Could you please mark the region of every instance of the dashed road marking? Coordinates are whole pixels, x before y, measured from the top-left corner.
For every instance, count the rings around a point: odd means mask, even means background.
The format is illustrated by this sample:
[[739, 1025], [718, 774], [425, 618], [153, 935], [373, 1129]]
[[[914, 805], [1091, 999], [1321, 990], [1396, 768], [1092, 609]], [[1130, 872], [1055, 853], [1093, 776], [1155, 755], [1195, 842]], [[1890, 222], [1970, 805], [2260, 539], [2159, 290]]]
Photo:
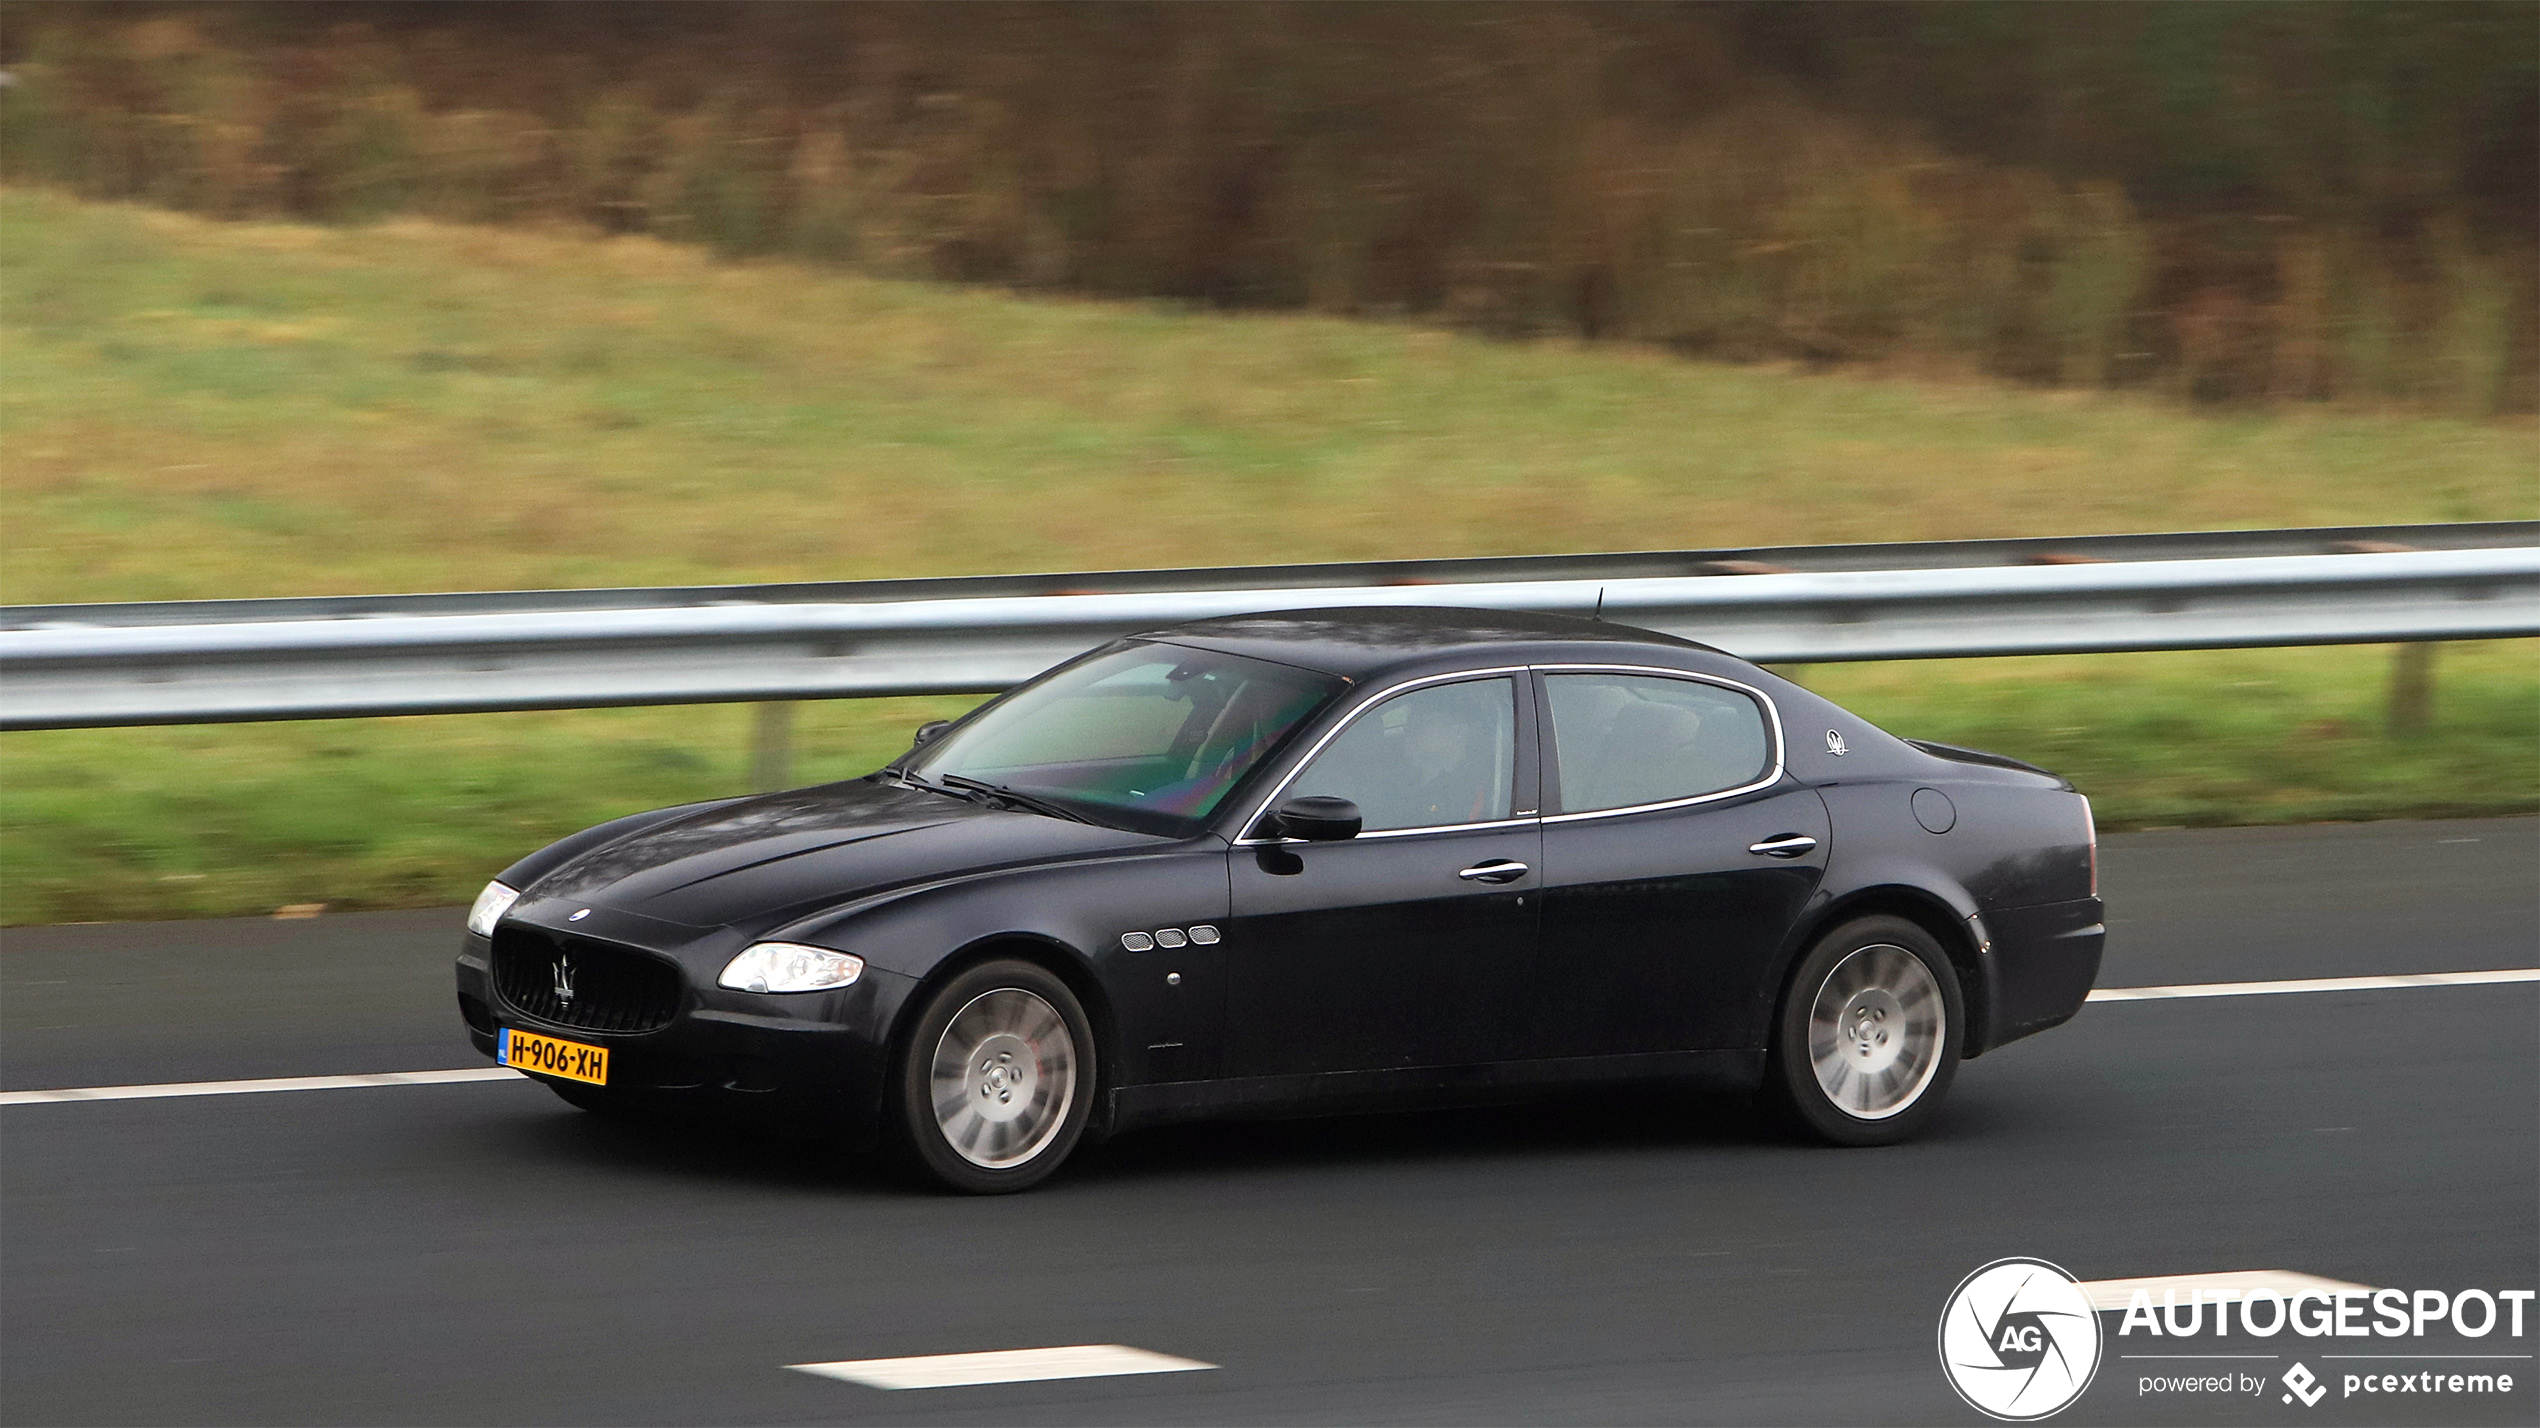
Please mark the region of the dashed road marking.
[[2155, 986], [2100, 988], [2088, 993], [2088, 1002], [2103, 1002], [2389, 989], [2417, 987], [2540, 982], [2540, 968], [2496, 970]]
[[890, 1390], [902, 1390], [1093, 1377], [1210, 1370], [1217, 1365], [1120, 1345], [1075, 1346], [787, 1365], [794, 1370]]
[[2213, 1300], [2226, 1293], [2242, 1299], [2255, 1290], [2273, 1290], [2289, 1301], [2298, 1292], [2309, 1291], [2332, 1297], [2339, 1293], [2372, 1293], [2367, 1286], [2287, 1270], [2253, 1270], [2228, 1272], [2183, 1274], [2082, 1282], [2078, 1286], [2097, 1311], [2116, 1312], [2128, 1308], [2137, 1289], [2144, 1291], [2158, 1304], [2166, 1291], [2174, 1291], [2180, 1306], [2194, 1302], [2198, 1294]]

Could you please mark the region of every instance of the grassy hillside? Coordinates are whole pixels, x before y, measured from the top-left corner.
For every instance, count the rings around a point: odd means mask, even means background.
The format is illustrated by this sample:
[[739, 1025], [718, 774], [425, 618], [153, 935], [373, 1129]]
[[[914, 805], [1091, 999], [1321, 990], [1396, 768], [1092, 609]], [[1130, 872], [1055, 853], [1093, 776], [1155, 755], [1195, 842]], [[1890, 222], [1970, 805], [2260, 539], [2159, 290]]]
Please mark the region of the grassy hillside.
[[[1696, 364], [1629, 349], [1500, 344], [1404, 326], [1013, 297], [709, 257], [656, 241], [399, 222], [363, 229], [229, 224], [0, 190], [0, 599], [23, 602], [778, 579], [2376, 521], [2528, 518], [2540, 510], [2540, 427], [2329, 411], [2202, 417], [2137, 398]], [[387, 905], [463, 898], [488, 871], [545, 838], [615, 812], [739, 787], [745, 734], [741, 710], [674, 709], [0, 737], [0, 921], [261, 911], [286, 903]], [[2513, 643], [2447, 654], [2436, 729], [2403, 746], [2377, 732], [2384, 654], [2363, 649], [1816, 670], [1811, 681], [1895, 729], [2033, 756], [2084, 781], [2112, 826], [2529, 808], [2540, 780], [2540, 655]], [[805, 778], [870, 768], [941, 702], [822, 706], [805, 718]]]
[[14, 190], [0, 195], [9, 509], [0, 591], [10, 602], [794, 578], [2525, 516], [2540, 512], [2540, 426], [2326, 412], [2196, 418], [2138, 397], [1822, 376], [1556, 343], [1500, 344], [1413, 328], [1308, 317], [1225, 316], [864, 279], [780, 263], [728, 263], [660, 242], [402, 222], [350, 229], [217, 223]]

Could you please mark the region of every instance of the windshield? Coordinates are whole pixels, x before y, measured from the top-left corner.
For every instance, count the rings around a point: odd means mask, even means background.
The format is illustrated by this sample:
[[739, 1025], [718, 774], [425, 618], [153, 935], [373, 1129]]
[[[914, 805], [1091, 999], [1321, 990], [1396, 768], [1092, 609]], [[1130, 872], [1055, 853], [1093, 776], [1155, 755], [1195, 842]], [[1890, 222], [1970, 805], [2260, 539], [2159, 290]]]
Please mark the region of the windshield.
[[1000, 700], [909, 758], [903, 769], [925, 780], [968, 779], [1087, 809], [1129, 815], [1107, 820], [1161, 832], [1184, 833], [1213, 814], [1229, 792], [1344, 686], [1337, 677], [1228, 654], [1170, 645], [1131, 643], [1066, 666]]

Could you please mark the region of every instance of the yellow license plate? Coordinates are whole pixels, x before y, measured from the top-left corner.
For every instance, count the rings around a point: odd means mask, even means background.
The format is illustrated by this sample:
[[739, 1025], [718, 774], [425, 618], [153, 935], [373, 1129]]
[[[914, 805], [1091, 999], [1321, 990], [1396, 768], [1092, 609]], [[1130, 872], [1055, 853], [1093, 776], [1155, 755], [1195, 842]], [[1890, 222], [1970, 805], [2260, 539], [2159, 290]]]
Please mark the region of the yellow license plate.
[[594, 1084], [606, 1083], [609, 1053], [607, 1049], [504, 1028], [498, 1038], [498, 1060], [505, 1065], [535, 1073]]

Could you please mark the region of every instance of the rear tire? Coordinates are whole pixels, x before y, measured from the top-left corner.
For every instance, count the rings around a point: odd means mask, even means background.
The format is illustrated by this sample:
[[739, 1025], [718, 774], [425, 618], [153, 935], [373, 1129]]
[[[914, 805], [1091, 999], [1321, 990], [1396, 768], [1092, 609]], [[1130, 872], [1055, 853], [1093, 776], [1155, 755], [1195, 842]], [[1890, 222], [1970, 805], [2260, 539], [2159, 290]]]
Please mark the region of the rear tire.
[[1957, 1070], [1966, 1023], [1962, 993], [1950, 959], [1929, 932], [1904, 918], [1880, 915], [1848, 921], [1817, 940], [1795, 969], [1776, 1017], [1764, 1088], [1773, 1107], [1815, 1137], [1842, 1146], [1886, 1145], [1909, 1139], [1935, 1117]]
[[1003, 958], [966, 969], [938, 988], [922, 1010], [896, 1060], [893, 1099], [897, 1136], [916, 1168], [942, 1186], [972, 1194], [1012, 1193], [1035, 1185], [1058, 1169], [1082, 1138], [1097, 1086], [1095, 1037], [1080, 1004], [1066, 984], [1042, 966]]

